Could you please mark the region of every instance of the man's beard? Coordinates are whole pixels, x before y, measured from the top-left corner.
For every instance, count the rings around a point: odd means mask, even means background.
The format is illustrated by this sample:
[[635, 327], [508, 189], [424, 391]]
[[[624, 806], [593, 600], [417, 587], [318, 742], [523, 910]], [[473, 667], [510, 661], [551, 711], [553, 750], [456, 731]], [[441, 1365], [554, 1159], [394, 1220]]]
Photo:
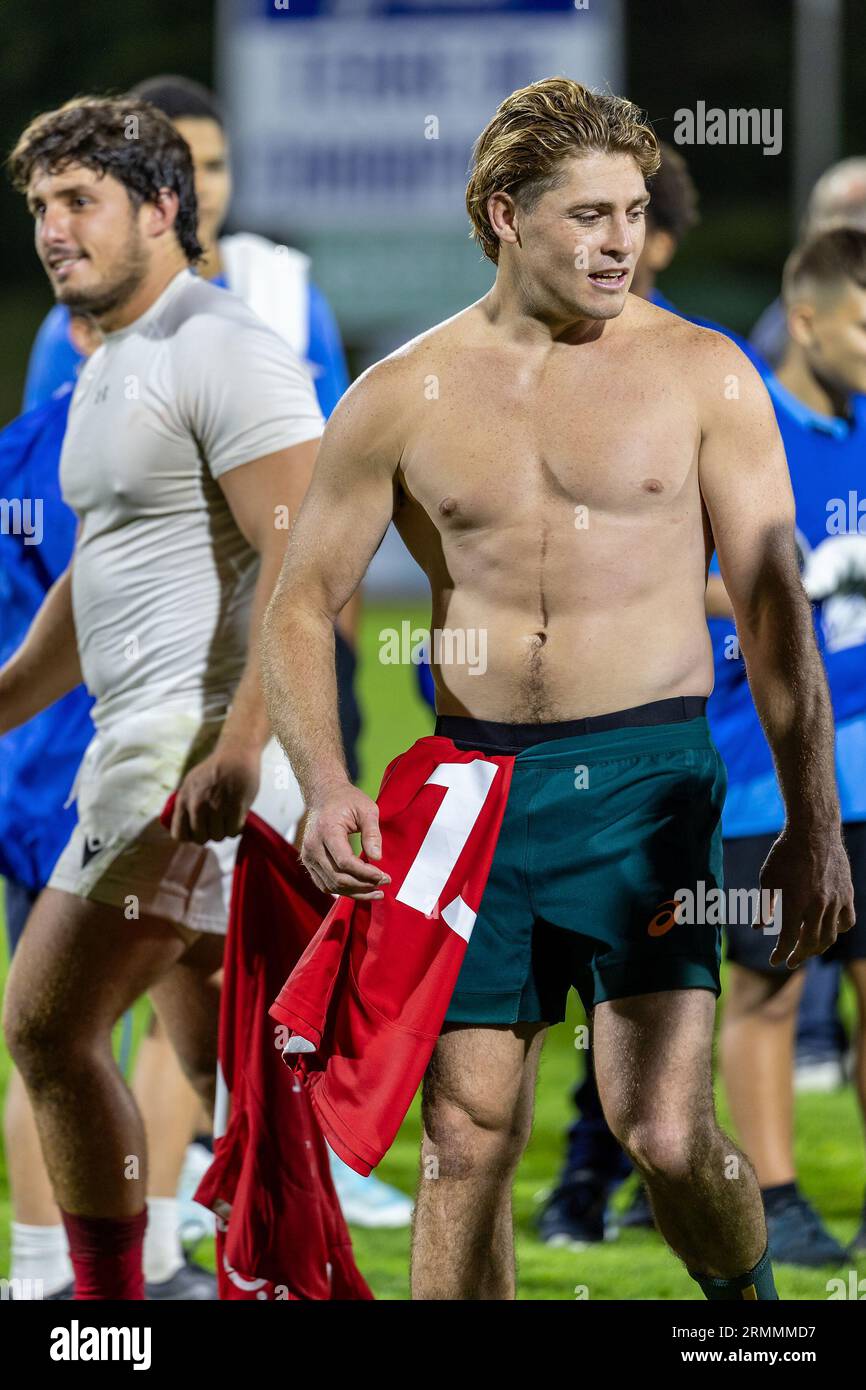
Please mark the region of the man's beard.
[[130, 238], [123, 256], [110, 278], [95, 286], [78, 290], [72, 286], [66, 287], [62, 285], [55, 290], [56, 301], [75, 313], [89, 315], [97, 319], [123, 305], [141, 285], [146, 275], [148, 267], [147, 258], [140, 236]]

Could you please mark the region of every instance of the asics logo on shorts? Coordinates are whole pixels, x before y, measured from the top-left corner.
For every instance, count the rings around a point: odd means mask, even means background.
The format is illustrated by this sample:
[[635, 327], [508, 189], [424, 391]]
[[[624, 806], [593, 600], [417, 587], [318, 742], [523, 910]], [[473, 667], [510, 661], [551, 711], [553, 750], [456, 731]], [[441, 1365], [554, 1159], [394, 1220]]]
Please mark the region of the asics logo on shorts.
[[675, 915], [678, 904], [676, 899], [670, 899], [660, 904], [654, 917], [650, 920], [647, 930], [650, 937], [659, 937], [665, 934], [672, 928], [676, 921]]

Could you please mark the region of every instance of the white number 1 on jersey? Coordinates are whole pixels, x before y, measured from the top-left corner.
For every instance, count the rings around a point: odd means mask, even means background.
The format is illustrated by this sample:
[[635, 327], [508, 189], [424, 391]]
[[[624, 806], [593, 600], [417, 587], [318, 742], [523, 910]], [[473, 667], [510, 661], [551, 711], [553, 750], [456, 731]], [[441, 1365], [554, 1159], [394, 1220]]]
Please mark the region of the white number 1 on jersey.
[[[425, 784], [442, 785], [447, 789], [418, 851], [396, 896], [397, 900], [429, 916], [435, 912], [439, 899], [475, 824], [500, 766], [495, 763], [477, 759], [470, 763], [441, 763], [429, 776]], [[458, 894], [450, 903], [440, 909], [442, 918], [451, 929], [468, 941], [477, 915]]]

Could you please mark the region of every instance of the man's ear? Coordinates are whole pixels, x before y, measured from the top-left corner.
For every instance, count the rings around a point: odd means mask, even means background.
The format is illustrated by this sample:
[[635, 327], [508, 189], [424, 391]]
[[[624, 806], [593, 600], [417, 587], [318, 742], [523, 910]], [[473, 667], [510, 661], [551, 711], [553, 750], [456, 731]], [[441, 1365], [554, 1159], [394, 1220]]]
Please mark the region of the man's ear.
[[143, 204], [143, 231], [146, 236], [156, 238], [160, 237], [173, 230], [179, 209], [179, 198], [177, 192], [166, 187], [162, 187], [154, 199]]
[[812, 344], [814, 337], [814, 306], [806, 301], [797, 301], [791, 305], [787, 312], [787, 329], [792, 340], [802, 347], [807, 348]]
[[487, 199], [487, 213], [490, 224], [501, 244], [520, 245], [517, 205], [510, 194], [503, 192], [496, 192]]
[[640, 258], [645, 261], [654, 274], [658, 274], [667, 269], [673, 259], [677, 249], [677, 241], [669, 231], [659, 228], [653, 228], [647, 225], [644, 247]]

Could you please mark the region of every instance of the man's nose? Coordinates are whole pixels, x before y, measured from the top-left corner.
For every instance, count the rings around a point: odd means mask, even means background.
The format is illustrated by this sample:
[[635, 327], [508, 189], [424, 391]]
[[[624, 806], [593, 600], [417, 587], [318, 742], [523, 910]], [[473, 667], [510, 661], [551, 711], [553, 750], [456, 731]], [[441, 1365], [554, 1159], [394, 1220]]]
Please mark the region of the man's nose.
[[47, 208], [43, 214], [39, 228], [39, 239], [46, 249], [59, 245], [65, 244], [69, 239], [69, 220], [67, 212], [63, 207], [56, 207]]
[[611, 218], [610, 231], [604, 249], [606, 254], [626, 256], [634, 250], [634, 227], [626, 215]]

